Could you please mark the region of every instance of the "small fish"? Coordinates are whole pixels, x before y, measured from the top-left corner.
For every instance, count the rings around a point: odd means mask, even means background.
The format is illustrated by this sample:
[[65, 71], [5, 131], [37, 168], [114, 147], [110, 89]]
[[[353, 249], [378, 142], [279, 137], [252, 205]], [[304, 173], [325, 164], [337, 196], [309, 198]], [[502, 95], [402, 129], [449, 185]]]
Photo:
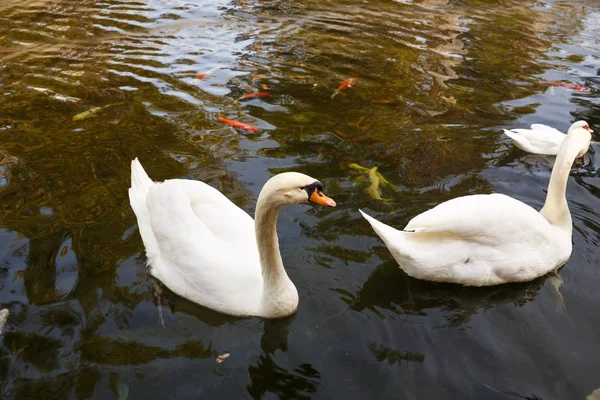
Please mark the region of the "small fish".
[[[369, 186], [365, 190], [369, 196], [374, 199], [383, 201], [385, 204], [386, 200], [381, 197], [382, 191], [380, 187], [385, 186], [390, 188], [395, 191], [398, 189], [388, 181], [378, 172], [377, 167], [370, 168], [366, 168], [359, 165], [355, 163], [350, 163], [348, 167], [368, 176]], [[365, 179], [360, 176], [356, 181], [362, 181]]]
[[121, 400], [127, 400], [128, 398], [129, 392], [129, 388], [126, 384], [122, 383], [119, 383], [117, 390], [118, 390], [118, 399]]
[[379, 189], [380, 183], [380, 179], [377, 172], [377, 167], [374, 167], [369, 170], [368, 174], [370, 185], [365, 190], [373, 199], [378, 200], [383, 200], [381, 196], [381, 190]]
[[202, 80], [206, 79], [211, 73], [220, 68], [222, 67], [218, 66], [217, 66], [203, 73], [198, 74], [195, 78], [195, 79]]
[[580, 91], [584, 93], [588, 93], [591, 91], [590, 90], [584, 87], [575, 84], [557, 81], [541, 81], [549, 85], [563, 87], [569, 89]]
[[45, 93], [54, 99], [66, 102], [72, 102], [74, 103], [80, 101], [80, 99], [75, 97], [67, 96], [55, 93], [53, 90], [47, 88], [35, 87], [29, 87], [29, 88], [38, 92]]
[[218, 120], [223, 123], [231, 126], [238, 129], [250, 131], [255, 133], [259, 131], [257, 128], [251, 125], [243, 123], [239, 121], [229, 119], [222, 117], [219, 114], [218, 119]]
[[88, 110], [78, 114], [73, 117], [72, 120], [75, 121], [84, 120], [89, 118], [93, 116], [99, 112], [109, 107], [117, 105], [124, 104], [121, 102], [119, 103], [114, 103], [110, 104], [100, 107], [94, 107]]
[[7, 309], [2, 309], [0, 312], [0, 334], [1, 334], [7, 321], [9, 313], [9, 310]]
[[350, 87], [357, 81], [357, 78], [350, 78], [342, 82], [342, 83], [334, 92], [331, 97], [332, 100], [341, 90], [345, 88]]
[[47, 88], [35, 87], [30, 87], [31, 89], [42, 93], [51, 92], [52, 92], [52, 90]]
[[51, 98], [65, 102], [70, 102], [74, 103], [80, 101], [80, 99], [74, 97], [57, 94], [55, 94], [51, 96]]
[[247, 93], [242, 96], [239, 100], [249, 99], [253, 98], [266, 97], [271, 96], [271, 94], [267, 92], [254, 92], [250, 93]]
[[369, 168], [366, 168], [359, 165], [355, 163], [352, 163], [348, 165], [349, 167], [358, 171], [360, 171], [364, 172], [369, 171]]

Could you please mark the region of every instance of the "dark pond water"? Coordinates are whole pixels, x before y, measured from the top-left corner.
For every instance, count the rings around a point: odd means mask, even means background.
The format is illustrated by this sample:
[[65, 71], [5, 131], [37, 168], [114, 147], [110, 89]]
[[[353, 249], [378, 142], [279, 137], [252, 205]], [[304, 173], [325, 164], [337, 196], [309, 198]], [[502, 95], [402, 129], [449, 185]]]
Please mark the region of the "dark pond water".
[[[352, 1], [166, 0], [0, 0], [0, 306], [12, 312], [0, 342], [0, 397], [8, 399], [176, 399], [221, 398], [583, 399], [600, 385], [600, 268], [600, 187], [593, 144], [585, 167], [573, 172], [567, 194], [574, 221], [574, 254], [561, 272], [528, 283], [479, 289], [420, 281], [405, 276], [357, 210], [360, 206], [382, 221], [400, 228], [418, 213], [455, 196], [499, 191], [539, 208], [543, 203], [553, 158], [525, 155], [501, 135], [501, 128], [543, 123], [565, 130], [575, 120], [584, 119], [600, 131], [600, 5], [597, 1], [445, 0]], [[279, 231], [283, 261], [300, 294], [299, 312], [285, 320], [237, 319], [219, 315], [165, 291], [162, 326], [153, 280], [146, 271], [143, 246], [127, 196], [130, 160], [138, 156], [154, 180], [179, 177], [205, 180], [252, 214], [258, 192], [267, 178], [281, 171], [300, 171], [320, 179], [339, 207], [326, 209], [305, 205], [286, 208], [280, 216]], [[396, 188], [383, 188], [382, 201], [370, 198], [364, 178], [350, 164], [377, 168]], [[218, 114], [258, 126], [258, 134], [237, 131], [216, 121]], [[567, 81], [587, 87], [589, 94], [548, 85], [542, 81]], [[270, 92], [272, 97], [236, 102], [242, 94], [257, 90]], [[332, 100], [332, 91], [349, 76], [359, 80]], [[109, 105], [91, 118], [73, 122], [74, 116], [89, 109]], [[193, 79], [200, 73], [213, 70], [205, 80]], [[218, 364], [215, 357], [228, 352], [230, 357]]]

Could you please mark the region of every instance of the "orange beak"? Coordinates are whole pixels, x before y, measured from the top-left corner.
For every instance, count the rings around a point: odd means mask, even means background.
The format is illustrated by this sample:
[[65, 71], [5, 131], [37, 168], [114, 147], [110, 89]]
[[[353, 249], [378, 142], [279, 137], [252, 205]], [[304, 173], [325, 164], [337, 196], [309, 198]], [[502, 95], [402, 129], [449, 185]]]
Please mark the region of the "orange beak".
[[326, 196], [324, 193], [317, 189], [315, 189], [309, 199], [311, 201], [315, 203], [330, 207], [334, 207], [336, 206], [336, 202], [332, 199]]

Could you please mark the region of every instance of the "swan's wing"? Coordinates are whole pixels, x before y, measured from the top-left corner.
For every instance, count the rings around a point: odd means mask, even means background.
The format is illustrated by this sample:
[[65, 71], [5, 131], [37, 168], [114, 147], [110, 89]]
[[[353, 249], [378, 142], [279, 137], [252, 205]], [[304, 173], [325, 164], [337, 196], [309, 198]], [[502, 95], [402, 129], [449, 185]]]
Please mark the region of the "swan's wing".
[[555, 129], [542, 124], [533, 124], [530, 129], [520, 129], [504, 130], [504, 134], [510, 137], [514, 141], [516, 146], [523, 150], [533, 153], [540, 154], [556, 155], [566, 135]]
[[196, 216], [215, 237], [229, 242], [237, 246], [249, 243], [255, 245], [255, 239], [254, 220], [244, 211], [232, 202], [218, 190], [200, 181], [178, 179], [176, 180], [168, 180], [164, 183], [167, 185], [165, 190], [169, 190], [171, 184], [177, 185], [177, 188], [188, 197], [190, 204]]
[[489, 195], [475, 195], [456, 198], [445, 202], [413, 218], [403, 230], [407, 231], [437, 233], [464, 240], [493, 244], [497, 241], [508, 240], [514, 241], [521, 237], [526, 237], [531, 241], [531, 235], [539, 232], [541, 227], [549, 224], [538, 212], [531, 207], [513, 198], [500, 194], [493, 194]]
[[536, 142], [554, 144], [562, 144], [562, 142], [567, 135], [554, 128], [541, 124], [533, 124], [530, 129], [513, 129], [510, 131], [515, 132], [524, 138], [532, 142]]
[[162, 259], [167, 260], [174, 265], [186, 269], [197, 270], [202, 267], [218, 270], [223, 274], [227, 274], [229, 268], [235, 269], [236, 265], [251, 264], [257, 261], [258, 256], [254, 230], [254, 222], [252, 218], [218, 191], [202, 182], [176, 179], [152, 186], [148, 192], [147, 201], [152, 228], [160, 249]]
[[547, 126], [548, 125], [538, 124], [532, 124], [531, 127], [531, 131], [536, 132], [540, 134], [544, 134], [548, 136], [551, 136], [565, 139], [563, 138], [567, 135], [555, 128]]

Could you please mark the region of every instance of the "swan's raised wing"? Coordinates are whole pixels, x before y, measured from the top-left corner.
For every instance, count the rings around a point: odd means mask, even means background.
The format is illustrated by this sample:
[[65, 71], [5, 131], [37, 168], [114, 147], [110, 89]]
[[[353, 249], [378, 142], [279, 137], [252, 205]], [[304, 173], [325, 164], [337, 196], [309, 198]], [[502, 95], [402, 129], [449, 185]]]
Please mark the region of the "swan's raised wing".
[[545, 225], [547, 230], [550, 225], [535, 209], [513, 198], [500, 194], [491, 194], [489, 195], [473, 195], [456, 198], [445, 202], [413, 218], [403, 230], [411, 232], [435, 233], [448, 236], [450, 240], [455, 239], [473, 241], [483, 244], [499, 245], [498, 241], [506, 240], [517, 241], [522, 237], [531, 240], [531, 236], [543, 231]]

